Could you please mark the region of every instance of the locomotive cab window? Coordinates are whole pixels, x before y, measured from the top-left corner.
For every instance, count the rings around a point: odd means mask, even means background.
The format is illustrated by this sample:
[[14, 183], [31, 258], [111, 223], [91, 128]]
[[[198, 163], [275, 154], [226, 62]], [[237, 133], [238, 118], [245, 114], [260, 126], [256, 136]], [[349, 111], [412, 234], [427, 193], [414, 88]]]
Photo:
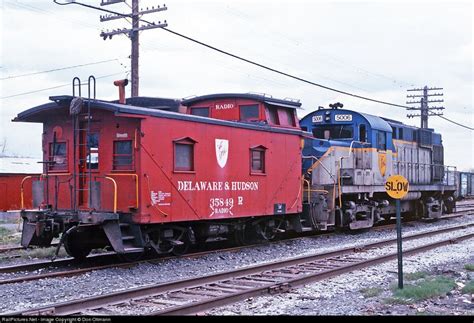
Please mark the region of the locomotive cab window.
[[63, 170], [67, 169], [67, 158], [66, 151], [67, 153], [66, 146], [66, 142], [52, 142], [54, 143], [50, 143], [49, 150], [49, 161], [52, 162], [49, 166], [49, 170]]
[[315, 138], [324, 139], [328, 140], [331, 139], [353, 139], [353, 125], [331, 125], [329, 126], [318, 126], [313, 129], [313, 134]]
[[114, 141], [113, 164], [113, 170], [133, 170], [134, 168], [133, 161], [133, 157], [132, 140], [121, 140], [119, 141]]
[[174, 171], [179, 172], [194, 172], [194, 147], [195, 141], [189, 138], [178, 140], [174, 142]]
[[259, 147], [254, 147], [250, 149], [250, 170], [251, 174], [265, 174], [265, 152], [266, 148], [263, 146], [257, 146]]
[[241, 105], [240, 108], [240, 120], [243, 121], [258, 121], [259, 119], [259, 107], [256, 103], [255, 105]]
[[367, 142], [366, 127], [366, 125], [364, 124], [360, 124], [359, 127], [359, 141], [362, 142]]
[[387, 145], [386, 144], [386, 132], [380, 131], [378, 131], [377, 134], [377, 148], [380, 150], [386, 150]]

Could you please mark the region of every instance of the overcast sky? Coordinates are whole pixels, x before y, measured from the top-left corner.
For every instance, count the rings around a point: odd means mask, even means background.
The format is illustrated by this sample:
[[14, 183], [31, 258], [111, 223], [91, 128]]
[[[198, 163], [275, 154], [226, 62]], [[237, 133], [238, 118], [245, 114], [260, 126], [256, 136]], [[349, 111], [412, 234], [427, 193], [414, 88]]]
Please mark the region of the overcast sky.
[[[471, 1], [284, 1], [198, 1], [170, 0], [165, 2], [169, 10], [145, 16], [146, 20], [157, 21], [167, 20], [168, 28], [216, 47], [311, 81], [352, 93], [404, 105], [408, 88], [427, 86], [444, 87], [444, 116], [474, 128], [473, 107], [473, 5]], [[71, 79], [77, 75], [85, 82], [91, 73], [98, 78], [97, 94], [99, 99], [117, 99], [118, 92], [112, 80], [125, 78], [130, 68], [130, 43], [127, 37], [119, 35], [105, 41], [98, 36], [102, 30], [130, 26], [126, 20], [120, 20], [100, 23], [101, 12], [74, 5], [58, 6], [51, 0], [2, 0], [1, 14], [0, 123], [0, 146], [6, 138], [5, 153], [41, 157], [41, 126], [9, 122], [21, 111], [47, 102], [50, 95], [71, 94]], [[178, 98], [222, 92], [253, 92], [266, 93], [278, 98], [300, 99], [305, 109], [298, 112], [300, 118], [318, 107], [339, 101], [347, 108], [387, 117], [418, 126], [419, 118], [407, 119], [404, 108], [386, 106], [338, 94], [273, 73], [226, 56], [159, 29], [153, 29], [140, 33], [140, 95]], [[428, 124], [442, 134], [445, 147], [445, 163], [462, 169], [474, 168], [474, 132], [454, 125], [437, 117], [431, 117]], [[53, 72], [13, 78], [15, 76], [106, 60], [110, 62]], [[112, 10], [127, 13], [130, 9], [124, 3], [106, 7]], [[141, 8], [164, 3], [151, 0], [141, 0]], [[98, 6], [101, 0], [84, 0], [83, 2]], [[58, 88], [27, 94], [21, 94], [52, 87]]]

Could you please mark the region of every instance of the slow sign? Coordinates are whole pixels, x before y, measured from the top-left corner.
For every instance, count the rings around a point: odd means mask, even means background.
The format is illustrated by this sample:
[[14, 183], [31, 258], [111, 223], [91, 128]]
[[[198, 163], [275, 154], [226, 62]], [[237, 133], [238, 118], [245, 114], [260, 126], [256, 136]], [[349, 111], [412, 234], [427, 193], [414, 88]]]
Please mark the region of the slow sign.
[[408, 180], [404, 177], [400, 175], [393, 175], [388, 178], [385, 184], [385, 189], [388, 195], [393, 198], [396, 199], [401, 199], [408, 193], [409, 189], [409, 184]]

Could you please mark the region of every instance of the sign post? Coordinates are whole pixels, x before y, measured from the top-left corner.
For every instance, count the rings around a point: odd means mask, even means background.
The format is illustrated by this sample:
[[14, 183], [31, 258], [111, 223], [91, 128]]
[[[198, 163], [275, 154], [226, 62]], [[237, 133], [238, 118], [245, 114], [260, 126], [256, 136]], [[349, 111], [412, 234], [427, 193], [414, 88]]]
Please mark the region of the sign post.
[[399, 289], [403, 289], [403, 275], [402, 252], [402, 243], [401, 220], [400, 201], [408, 192], [409, 188], [409, 184], [408, 180], [404, 177], [400, 175], [393, 175], [388, 178], [385, 184], [385, 189], [388, 195], [396, 200], [396, 209], [397, 231], [397, 243], [398, 265], [398, 285]]

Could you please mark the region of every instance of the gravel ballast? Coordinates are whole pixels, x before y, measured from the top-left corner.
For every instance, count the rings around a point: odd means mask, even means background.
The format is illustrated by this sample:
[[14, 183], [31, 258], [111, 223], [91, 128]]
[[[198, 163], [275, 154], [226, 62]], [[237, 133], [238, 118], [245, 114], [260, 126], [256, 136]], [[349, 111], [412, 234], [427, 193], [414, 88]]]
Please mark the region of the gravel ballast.
[[[0, 286], [0, 313], [6, 313], [84, 297], [103, 294], [125, 289], [209, 274], [275, 260], [314, 253], [319, 253], [396, 237], [395, 230], [380, 230], [356, 235], [352, 234], [339, 234], [315, 236], [244, 249], [232, 252], [223, 251], [195, 258], [178, 258], [143, 264], [130, 268], [115, 268], [92, 272], [75, 277], [48, 279]], [[359, 290], [373, 285], [388, 286], [396, 276], [396, 262], [390, 262], [376, 267], [362, 270], [301, 288], [288, 294], [260, 298], [211, 311], [208, 314], [320, 314], [361, 314], [358, 304], [361, 294]], [[404, 264], [406, 272], [430, 268], [452, 262], [472, 262], [473, 246], [472, 239], [458, 244], [440, 248], [425, 254], [406, 258]], [[433, 223], [412, 223], [403, 230], [403, 235], [472, 222], [472, 217], [467, 216]], [[441, 234], [437, 239], [444, 239], [457, 233]], [[410, 248], [412, 242], [406, 242], [403, 247]], [[474, 232], [471, 227], [464, 232]]]

